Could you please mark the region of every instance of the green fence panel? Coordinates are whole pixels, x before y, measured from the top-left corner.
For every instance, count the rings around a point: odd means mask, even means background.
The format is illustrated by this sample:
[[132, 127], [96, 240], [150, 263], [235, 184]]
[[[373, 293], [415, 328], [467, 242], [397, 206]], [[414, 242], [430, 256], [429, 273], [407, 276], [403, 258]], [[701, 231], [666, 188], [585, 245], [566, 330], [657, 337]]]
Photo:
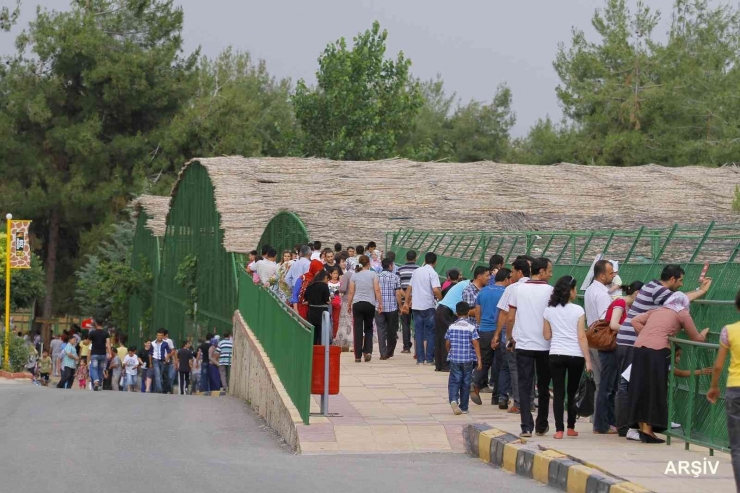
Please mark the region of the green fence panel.
[[131, 260], [131, 267], [141, 275], [151, 275], [152, 281], [147, 290], [131, 297], [129, 301], [128, 334], [128, 344], [140, 347], [145, 334], [149, 333], [152, 320], [153, 297], [160, 268], [160, 243], [159, 238], [153, 236], [150, 230], [146, 228], [146, 223], [150, 218], [142, 209], [138, 215]]
[[313, 349], [313, 326], [307, 323], [291, 310], [270, 291], [254, 284], [251, 277], [243, 271], [239, 271], [239, 311], [247, 324], [262, 345], [286, 390], [300, 414], [305, 424], [309, 424], [310, 404], [311, 396], [310, 392]]

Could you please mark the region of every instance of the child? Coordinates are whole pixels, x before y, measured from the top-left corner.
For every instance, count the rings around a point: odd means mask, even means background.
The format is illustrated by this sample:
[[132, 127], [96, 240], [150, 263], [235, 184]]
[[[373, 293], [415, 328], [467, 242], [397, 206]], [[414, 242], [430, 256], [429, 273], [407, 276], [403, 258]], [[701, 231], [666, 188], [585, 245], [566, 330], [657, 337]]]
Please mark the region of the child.
[[[722, 328], [719, 341], [720, 345], [713, 369], [711, 384], [706, 396], [711, 403], [715, 404], [720, 396], [719, 383], [720, 376], [723, 371], [728, 353], [730, 354], [730, 361], [728, 371], [724, 398], [725, 402], [726, 416], [734, 476], [737, 490], [740, 491], [740, 322], [736, 322]], [[740, 291], [735, 297], [735, 308], [740, 311]]]
[[132, 392], [136, 392], [137, 382], [137, 377], [139, 365], [139, 359], [136, 354], [136, 346], [127, 347], [129, 353], [124, 357], [123, 364], [125, 368], [125, 378], [124, 387], [126, 391]]
[[450, 373], [448, 383], [448, 389], [450, 405], [455, 415], [467, 414], [473, 374], [473, 370], [482, 371], [482, 362], [480, 348], [478, 340], [479, 336], [477, 328], [469, 322], [468, 315], [470, 308], [468, 302], [461, 301], [456, 306], [457, 321], [450, 326], [445, 336], [445, 343], [450, 364]]
[[254, 250], [249, 253], [249, 261], [246, 268], [246, 272], [251, 275], [252, 275], [254, 284], [260, 284], [260, 279], [255, 269], [255, 265], [257, 261], [261, 260], [257, 251], [258, 250]]
[[[194, 352], [194, 356], [192, 361], [191, 384], [191, 389], [190, 394], [192, 395], [196, 394], [199, 388], [201, 374], [201, 359], [197, 357]], [[202, 337], [199, 341], [202, 345], [203, 342]]]
[[194, 357], [194, 354], [191, 348], [192, 344], [190, 340], [187, 340], [183, 348], [178, 351], [177, 355], [177, 359], [179, 375], [179, 379], [180, 395], [187, 395], [190, 384], [190, 376], [192, 368], [192, 361]]
[[48, 350], [43, 350], [42, 357], [39, 361], [39, 365], [40, 381], [42, 386], [48, 386], [51, 371], [53, 362]]
[[330, 294], [331, 314], [333, 333], [332, 340], [336, 339], [339, 327], [339, 321], [342, 303], [341, 302], [341, 295], [339, 294], [340, 284], [341, 284], [339, 279], [340, 270], [338, 266], [337, 267], [331, 268], [329, 272], [330, 278], [328, 284]]
[[25, 367], [27, 372], [31, 373], [33, 383], [38, 385], [36, 374], [36, 368], [38, 357], [38, 352], [34, 346], [30, 344], [27, 344], [29, 355], [27, 363]]
[[87, 362], [86, 358], [82, 357], [80, 360], [79, 365], [75, 374], [75, 378], [78, 380], [80, 389], [85, 390], [87, 382], [88, 375], [88, 371]]
[[113, 357], [109, 360], [107, 369], [108, 377], [110, 378], [111, 386], [112, 391], [119, 391], [120, 389], [121, 365], [122, 363], [116, 351], [113, 352]]

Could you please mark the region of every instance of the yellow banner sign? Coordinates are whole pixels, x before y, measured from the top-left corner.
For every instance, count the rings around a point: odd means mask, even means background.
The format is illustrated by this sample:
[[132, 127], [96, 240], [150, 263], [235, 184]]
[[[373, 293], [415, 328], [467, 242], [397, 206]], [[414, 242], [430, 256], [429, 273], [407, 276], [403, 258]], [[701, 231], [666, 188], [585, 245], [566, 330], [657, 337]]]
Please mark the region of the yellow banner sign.
[[31, 248], [28, 240], [31, 220], [10, 220], [10, 236], [11, 244], [9, 245], [10, 251], [10, 269], [26, 269], [31, 267]]

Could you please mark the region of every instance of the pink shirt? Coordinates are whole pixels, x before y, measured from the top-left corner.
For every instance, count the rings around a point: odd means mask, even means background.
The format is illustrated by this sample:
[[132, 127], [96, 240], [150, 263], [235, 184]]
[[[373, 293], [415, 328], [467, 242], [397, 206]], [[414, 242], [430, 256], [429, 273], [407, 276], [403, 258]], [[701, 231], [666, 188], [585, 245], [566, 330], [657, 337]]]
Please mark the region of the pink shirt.
[[682, 327], [691, 340], [701, 342], [704, 340], [698, 332], [688, 310], [683, 310], [676, 312], [669, 308], [659, 308], [640, 314], [632, 319], [632, 324], [635, 330], [639, 334], [633, 347], [644, 347], [656, 350], [659, 350], [670, 347], [668, 338], [675, 336]]

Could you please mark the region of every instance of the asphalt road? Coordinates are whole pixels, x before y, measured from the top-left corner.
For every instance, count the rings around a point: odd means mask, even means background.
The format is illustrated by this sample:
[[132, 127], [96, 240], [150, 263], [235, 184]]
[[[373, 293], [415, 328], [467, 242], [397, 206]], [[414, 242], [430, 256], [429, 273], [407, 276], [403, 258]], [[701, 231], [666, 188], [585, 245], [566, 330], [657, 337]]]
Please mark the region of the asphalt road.
[[494, 490], [498, 493], [542, 492], [549, 489], [537, 483], [493, 468], [463, 454], [418, 454], [297, 456], [241, 401], [232, 397], [171, 396], [61, 390], [24, 385], [0, 385], [0, 492], [25, 493], [45, 492], [64, 493], [202, 493], [319, 492], [323, 493], [464, 492]]

